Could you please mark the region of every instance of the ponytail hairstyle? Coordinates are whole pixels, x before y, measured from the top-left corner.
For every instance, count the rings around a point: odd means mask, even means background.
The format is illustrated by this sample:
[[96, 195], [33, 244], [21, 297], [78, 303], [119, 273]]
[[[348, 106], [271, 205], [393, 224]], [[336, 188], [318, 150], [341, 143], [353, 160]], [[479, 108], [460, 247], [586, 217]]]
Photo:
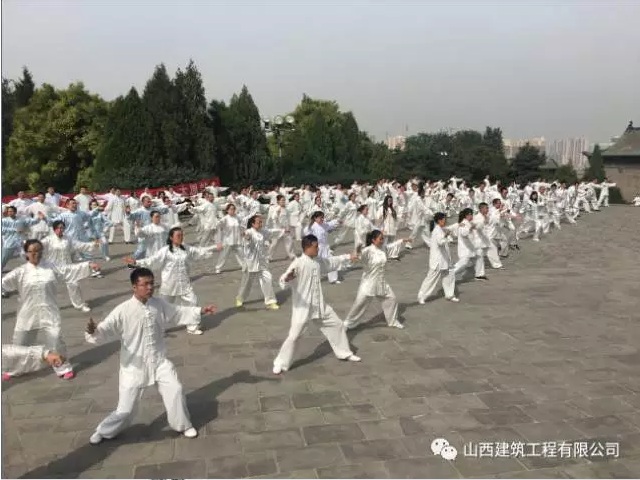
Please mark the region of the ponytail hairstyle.
[[466, 208], [459, 212], [459, 223], [463, 223], [462, 222], [466, 217], [467, 215], [472, 214], [473, 214], [473, 210], [470, 208]]
[[390, 195], [386, 195], [383, 201], [383, 219], [386, 219], [389, 209], [394, 219], [398, 218], [395, 209], [391, 203], [390, 205], [390, 201], [392, 201], [392, 197]]
[[311, 228], [315, 222], [317, 218], [323, 217], [325, 216], [323, 212], [318, 210], [313, 213], [310, 219], [309, 229], [310, 228]]
[[[167, 244], [169, 247], [170, 252], [173, 253], [174, 249], [173, 248], [172, 238], [174, 234], [178, 231], [182, 231], [182, 227], [174, 227], [170, 229], [168, 233]], [[184, 244], [180, 244], [179, 247], [180, 249], [185, 250]]]
[[433, 231], [438, 221], [443, 220], [441, 219], [446, 219], [446, 215], [441, 212], [439, 212], [434, 215], [433, 221], [432, 219], [429, 226], [431, 232]]
[[375, 229], [377, 230], [372, 230], [371, 232], [367, 233], [365, 242], [367, 247], [371, 245], [373, 241], [374, 240], [378, 238], [382, 235], [382, 231]]

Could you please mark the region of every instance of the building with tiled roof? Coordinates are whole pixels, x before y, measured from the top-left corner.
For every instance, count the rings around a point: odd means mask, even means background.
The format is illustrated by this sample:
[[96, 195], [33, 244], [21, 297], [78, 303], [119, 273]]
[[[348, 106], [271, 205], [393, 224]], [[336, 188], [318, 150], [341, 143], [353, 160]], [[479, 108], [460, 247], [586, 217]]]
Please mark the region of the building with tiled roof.
[[602, 156], [606, 175], [609, 180], [616, 183], [624, 199], [629, 201], [640, 193], [640, 127], [634, 127], [631, 121], [624, 133], [610, 146], [602, 151]]

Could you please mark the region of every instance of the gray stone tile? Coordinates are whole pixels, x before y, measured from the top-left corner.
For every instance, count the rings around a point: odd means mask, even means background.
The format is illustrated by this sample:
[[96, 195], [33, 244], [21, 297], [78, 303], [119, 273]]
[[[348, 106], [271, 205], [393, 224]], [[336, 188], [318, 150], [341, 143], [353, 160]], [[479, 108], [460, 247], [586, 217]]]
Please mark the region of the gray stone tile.
[[532, 399], [528, 397], [521, 391], [516, 390], [514, 391], [505, 391], [497, 392], [479, 393], [478, 396], [489, 408], [504, 408], [513, 405], [527, 405], [535, 403]]
[[274, 396], [270, 396], [260, 397], [259, 402], [260, 400], [261, 410], [262, 412], [279, 411], [287, 411], [291, 409], [291, 403], [289, 395], [276, 395]]
[[445, 369], [462, 367], [464, 365], [454, 357], [427, 357], [421, 358], [419, 357], [414, 359], [414, 360], [418, 366], [426, 370], [435, 369]]
[[318, 408], [305, 408], [301, 409], [297, 409], [285, 412], [281, 411], [266, 412], [263, 415], [266, 430], [274, 430], [283, 429], [289, 427], [293, 427], [315, 425], [319, 425], [325, 423], [321, 410]]
[[[461, 302], [452, 316], [451, 304], [435, 298], [426, 309], [413, 306], [416, 285], [424, 276], [424, 248], [407, 253], [405, 261], [388, 266], [387, 277], [404, 309], [405, 331], [388, 330], [378, 318], [353, 334], [352, 341], [365, 361], [357, 365], [336, 361], [319, 330], [311, 328], [301, 337], [297, 366], [281, 378], [271, 375], [272, 361], [286, 334], [290, 310], [288, 297], [281, 312], [264, 312], [257, 290], [246, 310], [235, 310], [233, 303], [241, 273], [236, 270], [210, 276], [210, 262], [194, 266], [194, 288], [201, 299], [214, 291], [222, 314], [205, 319], [206, 335], [194, 337], [177, 328], [166, 337], [169, 357], [174, 360], [188, 400], [190, 413], [202, 436], [186, 440], [169, 429], [160, 396], [154, 388], [146, 390], [135, 424], [118, 439], [93, 448], [87, 438], [97, 423], [116, 407], [118, 392], [118, 342], [98, 347], [86, 344], [81, 329], [86, 316], [69, 307], [66, 291], [59, 296], [65, 319], [62, 328], [72, 361], [79, 366], [77, 379], [63, 383], [47, 371], [3, 384], [2, 407], [3, 476], [44, 478], [129, 477], [135, 474], [148, 478], [223, 476], [285, 478], [414, 476], [457, 476], [460, 459], [450, 464], [431, 454], [430, 442], [441, 435], [462, 449], [465, 441], [545, 441], [547, 436], [569, 436], [576, 432], [583, 438], [620, 441], [620, 459], [548, 466], [548, 462], [522, 458], [515, 471], [494, 472], [477, 458], [464, 475], [493, 477], [568, 476], [623, 477], [640, 470], [640, 379], [639, 360], [640, 330], [636, 328], [637, 292], [635, 286], [640, 260], [634, 249], [637, 232], [637, 210], [613, 206], [601, 214], [581, 216], [579, 223], [544, 237], [538, 245], [525, 239], [522, 250], [505, 261], [506, 271], [488, 271], [499, 290], [477, 281], [461, 284]], [[347, 464], [344, 456], [335, 466], [278, 468], [274, 451], [358, 444], [366, 440], [387, 440], [400, 443], [409, 457]], [[98, 320], [131, 294], [123, 285], [127, 270], [113, 262], [103, 280], [82, 281], [82, 289]], [[350, 309], [360, 273], [347, 272], [341, 288], [325, 287], [325, 296], [338, 313]], [[17, 303], [16, 295], [2, 300], [3, 342], [10, 341]], [[113, 256], [130, 254], [133, 246], [112, 245]], [[288, 262], [274, 262], [271, 266], [274, 277], [281, 275]], [[473, 417], [475, 410], [492, 411], [489, 417]], [[536, 422], [522, 423], [516, 408]], [[359, 405], [372, 405], [378, 416], [371, 410], [359, 410]], [[341, 424], [325, 425], [325, 415]], [[193, 241], [193, 230], [188, 228], [187, 241]], [[347, 244], [336, 251], [348, 252]], [[20, 264], [12, 259], [9, 268]]]
[[451, 462], [446, 461], [439, 457], [432, 456], [425, 458], [411, 458], [390, 460], [385, 462], [385, 466], [389, 474], [389, 478], [402, 478], [406, 479], [417, 478], [460, 478], [460, 475]]
[[509, 425], [525, 423], [530, 423], [534, 421], [530, 416], [526, 415], [522, 409], [516, 406], [509, 406], [511, 407], [496, 409], [475, 409], [469, 410], [469, 414], [479, 422], [486, 425]]
[[365, 464], [326, 467], [317, 470], [318, 478], [324, 479], [345, 478], [350, 478], [357, 479], [364, 478], [368, 479], [379, 478], [389, 478], [388, 472], [386, 470], [383, 462], [368, 462]]
[[289, 448], [276, 450], [276, 459], [281, 472], [292, 471], [334, 466], [344, 464], [344, 459], [340, 450], [336, 444], [330, 444], [326, 445], [317, 445], [303, 448], [293, 449]]
[[405, 449], [402, 442], [397, 439], [381, 439], [359, 442], [346, 443], [339, 445], [348, 464], [354, 464], [390, 460], [396, 458], [402, 458], [408, 456], [408, 452]]
[[252, 433], [242, 432], [237, 435], [245, 452], [255, 452], [267, 449], [273, 449], [281, 447], [302, 447], [304, 444], [299, 429], [288, 429], [258, 433]]
[[426, 397], [432, 395], [436, 395], [444, 392], [444, 388], [441, 382], [426, 384], [423, 383], [419, 384], [401, 384], [392, 386], [392, 388], [400, 398]]
[[200, 437], [196, 440], [184, 438], [178, 438], [175, 443], [175, 458], [182, 460], [194, 460], [202, 458], [223, 457], [242, 454], [242, 447], [235, 434], [223, 434], [215, 435], [209, 434]]
[[464, 394], [482, 392], [493, 391], [494, 389], [488, 382], [482, 381], [456, 380], [457, 381], [445, 382], [443, 383], [444, 389], [449, 393], [453, 395], [457, 395]]
[[359, 425], [367, 440], [371, 440], [389, 438], [397, 438], [406, 435], [400, 422], [401, 418], [395, 419], [388, 419], [360, 422]]
[[348, 405], [325, 407], [321, 407], [320, 409], [327, 424], [357, 422], [362, 421], [380, 419], [380, 414], [373, 404], [360, 404], [358, 405]]
[[345, 405], [346, 401], [340, 391], [324, 391], [320, 392], [294, 394], [292, 397], [295, 408], [301, 408], [320, 407], [340, 405]]
[[351, 424], [327, 425], [303, 427], [302, 430], [307, 445], [312, 445], [324, 443], [346, 442], [364, 440], [364, 435], [358, 424], [353, 423]]
[[180, 461], [157, 464], [136, 466], [134, 470], [134, 478], [140, 478], [144, 479], [151, 478], [202, 478], [206, 476], [206, 468], [204, 459], [195, 461]]
[[278, 470], [275, 461], [273, 453], [259, 453], [216, 458], [207, 460], [206, 465], [207, 478], [233, 478], [252, 477], [275, 474]]
[[627, 433], [635, 433], [639, 430], [637, 428], [623, 421], [620, 417], [613, 415], [607, 415], [605, 416], [584, 418], [584, 419], [573, 420], [568, 422], [572, 427], [588, 436], [615, 436]]

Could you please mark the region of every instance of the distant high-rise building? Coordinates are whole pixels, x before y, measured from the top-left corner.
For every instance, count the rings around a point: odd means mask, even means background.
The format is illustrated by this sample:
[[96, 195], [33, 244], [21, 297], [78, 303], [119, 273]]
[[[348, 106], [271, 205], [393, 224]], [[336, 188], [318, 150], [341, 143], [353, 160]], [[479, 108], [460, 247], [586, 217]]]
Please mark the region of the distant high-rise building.
[[547, 152], [548, 157], [556, 161], [558, 165], [571, 165], [578, 173], [582, 173], [588, 166], [588, 160], [584, 157], [583, 152], [589, 151], [590, 147], [589, 140], [583, 137], [577, 138], [568, 138], [559, 140], [555, 140], [548, 145]]
[[396, 136], [392, 137], [387, 137], [387, 139], [386, 143], [389, 149], [393, 150], [397, 149], [402, 150], [404, 150], [406, 143], [406, 137], [401, 135]]
[[527, 144], [537, 148], [543, 153], [545, 152], [545, 145], [546, 145], [544, 137], [536, 137], [528, 139], [504, 139], [503, 142], [504, 147], [505, 155], [507, 159], [513, 159], [517, 154], [519, 150]]

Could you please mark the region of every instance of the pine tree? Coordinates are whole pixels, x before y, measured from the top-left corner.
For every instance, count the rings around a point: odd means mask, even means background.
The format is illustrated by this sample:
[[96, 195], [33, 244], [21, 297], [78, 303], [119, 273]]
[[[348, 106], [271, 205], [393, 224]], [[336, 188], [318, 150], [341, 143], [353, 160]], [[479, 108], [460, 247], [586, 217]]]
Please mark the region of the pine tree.
[[589, 158], [589, 167], [587, 170], [585, 177], [586, 180], [591, 180], [596, 179], [599, 181], [603, 181], [605, 177], [605, 172], [603, 160], [601, 150], [599, 145], [596, 145], [593, 152]]
[[165, 65], [157, 66], [152, 76], [146, 85], [142, 96], [145, 118], [144, 124], [145, 128], [145, 150], [150, 154], [150, 159], [156, 168], [170, 168], [176, 165], [184, 166], [184, 155], [180, 155], [180, 126], [179, 122], [180, 100], [176, 87], [167, 73]]
[[191, 60], [185, 71], [179, 70], [176, 75], [175, 84], [176, 91], [179, 97], [179, 109], [178, 116], [180, 128], [179, 139], [180, 146], [178, 164], [187, 165], [203, 174], [213, 174], [216, 165], [214, 142], [214, 133], [207, 112], [207, 107], [204, 88], [201, 75]]
[[35, 91], [35, 84], [32, 75], [27, 67], [23, 67], [22, 78], [15, 82], [14, 94], [15, 104], [15, 108], [21, 108], [27, 106]]

